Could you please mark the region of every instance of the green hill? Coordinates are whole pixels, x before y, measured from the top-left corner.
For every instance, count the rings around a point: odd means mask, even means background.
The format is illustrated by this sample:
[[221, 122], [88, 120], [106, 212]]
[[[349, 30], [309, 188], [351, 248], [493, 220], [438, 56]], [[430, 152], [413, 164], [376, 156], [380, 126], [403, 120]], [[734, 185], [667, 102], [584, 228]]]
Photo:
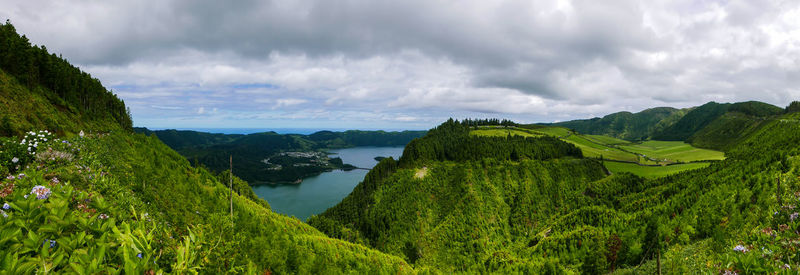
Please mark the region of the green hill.
[[[707, 167], [655, 179], [645, 179], [622, 172], [608, 177], [604, 168], [596, 161], [569, 154], [557, 154], [544, 158], [511, 158], [505, 153], [482, 154], [480, 149], [471, 151], [479, 157], [460, 157], [445, 152], [482, 144], [493, 148], [492, 137], [465, 136], [462, 132], [477, 129], [448, 122], [430, 131], [427, 137], [411, 142], [399, 162], [385, 159], [339, 204], [322, 214], [309, 219], [309, 223], [330, 236], [364, 244], [405, 259], [419, 270], [433, 268], [447, 272], [546, 272], [550, 270], [596, 274], [615, 270], [622, 274], [656, 272], [656, 252], [661, 250], [661, 267], [668, 273], [709, 272], [778, 272], [787, 265], [794, 269], [800, 267], [793, 244], [780, 238], [799, 238], [796, 231], [786, 230], [800, 226], [794, 208], [799, 206], [797, 195], [800, 190], [800, 151], [796, 146], [800, 140], [800, 117], [795, 113], [784, 117], [767, 118], [764, 124], [730, 149], [725, 160], [702, 165]], [[414, 153], [420, 148], [436, 148], [448, 145], [448, 150], [426, 150], [426, 154]], [[539, 139], [519, 136], [515, 139], [535, 143]], [[750, 252], [734, 251], [737, 244]], [[764, 238], [763, 231], [779, 238]]]
[[586, 120], [575, 120], [550, 124], [548, 125], [559, 126], [569, 128], [581, 133], [585, 134], [604, 135], [627, 140], [643, 140], [650, 136], [651, 133], [658, 130], [657, 125], [663, 121], [668, 121], [676, 115], [680, 115], [686, 112], [681, 110], [668, 107], [658, 107], [649, 109], [636, 113], [624, 112], [620, 112], [607, 115], [601, 118], [594, 118]]
[[557, 126], [566, 127], [583, 134], [603, 135], [633, 141], [649, 139], [667, 141], [685, 141], [697, 147], [726, 151], [761, 127], [768, 118], [788, 112], [791, 106], [784, 109], [765, 103], [753, 101], [734, 103], [722, 103], [710, 102], [700, 106], [687, 109], [676, 109], [663, 107], [650, 109], [634, 114], [623, 112], [616, 113], [600, 118], [595, 118], [587, 120], [576, 120], [550, 124]]
[[97, 79], [75, 67], [59, 56], [48, 52], [45, 47], [32, 46], [26, 37], [17, 33], [15, 27], [8, 22], [0, 25], [0, 92], [0, 135], [21, 135], [28, 129], [49, 129], [58, 133], [76, 133], [82, 129], [109, 129], [116, 127], [128, 130], [132, 128], [132, 121], [123, 101], [104, 87]]
[[[0, 139], [0, 196], [0, 273], [23, 274], [54, 272], [88, 274], [104, 273], [155, 274], [163, 272], [184, 273], [316, 273], [408, 273], [414, 271], [401, 259], [364, 246], [330, 238], [298, 220], [271, 212], [268, 203], [257, 198], [247, 183], [237, 178], [231, 179], [224, 173], [216, 175], [204, 169], [190, 166], [188, 161], [156, 138], [132, 133], [129, 120], [112, 111], [124, 110], [124, 104], [118, 110], [101, 98], [116, 98], [101, 86], [96, 90], [108, 93], [90, 94], [80, 106], [61, 98], [56, 90], [31, 80], [31, 75], [18, 76], [7, 73], [9, 63], [1, 63], [0, 92], [4, 104], [21, 107], [0, 109], [11, 125]], [[14, 40], [13, 27], [7, 22], [0, 30], [0, 41]], [[17, 47], [13, 52], [1, 47], [2, 58], [20, 58]], [[227, 184], [229, 180], [234, 183], [232, 198]], [[56, 133], [37, 130], [49, 127], [57, 129]], [[30, 46], [28, 52], [37, 53], [42, 49]]]

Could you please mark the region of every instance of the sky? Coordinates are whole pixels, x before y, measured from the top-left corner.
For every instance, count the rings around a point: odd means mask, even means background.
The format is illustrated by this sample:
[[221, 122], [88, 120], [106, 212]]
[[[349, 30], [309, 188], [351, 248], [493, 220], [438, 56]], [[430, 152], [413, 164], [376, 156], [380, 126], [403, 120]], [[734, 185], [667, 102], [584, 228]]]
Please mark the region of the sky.
[[783, 107], [800, 97], [800, 1], [763, 1], [645, 0], [641, 1], [437, 0], [272, 0], [256, 1], [176, 0], [84, 1], [0, 0], [0, 20], [9, 19], [19, 32], [91, 74], [122, 98], [132, 111], [135, 126], [155, 128], [289, 128], [428, 129], [449, 118], [508, 118], [523, 123], [560, 121], [600, 116], [619, 111], [637, 111], [660, 106], [682, 108], [700, 105], [708, 101], [729, 102], [757, 100]]

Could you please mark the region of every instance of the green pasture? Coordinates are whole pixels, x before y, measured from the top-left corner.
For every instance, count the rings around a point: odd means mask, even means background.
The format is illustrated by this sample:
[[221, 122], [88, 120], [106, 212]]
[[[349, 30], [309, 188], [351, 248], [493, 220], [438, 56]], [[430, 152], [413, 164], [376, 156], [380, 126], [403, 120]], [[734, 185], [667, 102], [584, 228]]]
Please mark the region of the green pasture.
[[657, 178], [689, 170], [697, 169], [706, 167], [711, 164], [707, 162], [679, 164], [664, 166], [643, 166], [632, 163], [623, 163], [619, 162], [605, 161], [604, 164], [607, 169], [613, 173], [625, 172], [629, 172], [642, 177], [651, 178]]
[[656, 141], [652, 140], [636, 144], [620, 145], [619, 147], [628, 151], [645, 155], [651, 158], [676, 162], [680, 161], [684, 162], [688, 162], [700, 160], [721, 160], [725, 158], [724, 153], [719, 151], [697, 148], [687, 143], [679, 141]]

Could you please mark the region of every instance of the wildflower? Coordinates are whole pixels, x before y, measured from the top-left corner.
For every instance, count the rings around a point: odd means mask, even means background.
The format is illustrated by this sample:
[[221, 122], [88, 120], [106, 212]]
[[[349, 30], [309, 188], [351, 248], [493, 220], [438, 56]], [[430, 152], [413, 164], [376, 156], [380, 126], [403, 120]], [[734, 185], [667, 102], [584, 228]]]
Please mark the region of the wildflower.
[[28, 198], [28, 194], [27, 194], [23, 196], [25, 197], [24, 198], [28, 199], [26, 198]]
[[106, 214], [103, 213], [98, 216], [99, 219], [104, 219], [102, 220], [107, 219], [110, 217]]
[[38, 200], [39, 199], [40, 200], [49, 198], [51, 194], [51, 190], [45, 186], [37, 185], [38, 186], [34, 186], [30, 194], [35, 194]]
[[25, 177], [26, 175], [24, 173], [20, 173], [17, 177], [19, 179], [21, 179]]
[[43, 246], [48, 244], [49, 242], [49, 247], [51, 248], [55, 247], [56, 243], [56, 241], [55, 240], [51, 240], [47, 239], [43, 242]]
[[16, 177], [12, 175], [8, 175], [6, 179], [10, 180], [14, 180], [15, 178]]
[[2, 210], [0, 210], [0, 214], [2, 214], [3, 218], [8, 218], [9, 215], [4, 211]]
[[2, 209], [6, 210], [10, 209], [10, 205], [8, 203], [4, 203], [2, 207]]
[[13, 162], [11, 163], [16, 163], [20, 160], [16, 157], [13, 157], [11, 161]]
[[83, 138], [85, 134], [84, 133], [82, 129], [79, 134], [80, 137]]
[[142, 253], [138, 253], [137, 256], [138, 258], [142, 258]]
[[52, 183], [57, 184], [61, 181], [56, 177], [53, 177], [51, 180]]
[[749, 250], [748, 249], [741, 245], [738, 245], [733, 248], [734, 251], [739, 252], [745, 253]]
[[790, 220], [793, 221], [798, 218], [799, 215], [800, 217], [800, 213], [796, 212], [792, 213], [790, 216]]
[[62, 144], [63, 143], [65, 144], [69, 142], [66, 140], [62, 140]]

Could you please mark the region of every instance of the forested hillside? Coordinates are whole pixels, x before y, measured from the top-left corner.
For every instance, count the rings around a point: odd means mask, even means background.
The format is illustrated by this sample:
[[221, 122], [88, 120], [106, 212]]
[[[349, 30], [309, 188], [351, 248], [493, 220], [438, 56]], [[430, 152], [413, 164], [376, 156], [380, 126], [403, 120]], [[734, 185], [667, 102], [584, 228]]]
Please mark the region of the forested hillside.
[[[156, 138], [130, 132], [130, 119], [118, 121], [105, 101], [94, 99], [75, 105], [47, 86], [35, 83], [29, 87], [30, 75], [20, 77], [2, 72], [0, 90], [4, 104], [15, 107], [0, 109], [12, 126], [0, 139], [0, 273], [17, 274], [51, 273], [104, 274], [218, 273], [278, 274], [297, 273], [356, 273], [369, 274], [414, 272], [402, 259], [363, 246], [329, 238], [315, 229], [296, 219], [273, 213], [266, 202], [257, 198], [246, 182], [225, 173], [214, 174], [203, 168], [190, 166], [188, 161]], [[4, 47], [0, 48], [5, 58], [20, 58], [18, 53], [9, 54]], [[8, 22], [2, 29], [4, 40], [13, 28]], [[229, 179], [233, 182], [233, 194], [228, 187]], [[56, 132], [43, 130], [53, 126]], [[126, 107], [119, 100], [119, 110]], [[95, 91], [106, 91], [101, 85]], [[108, 98], [117, 98], [107, 91]]]
[[17, 33], [13, 25], [8, 21], [4, 24], [0, 24], [0, 94], [0, 135], [21, 135], [28, 129], [49, 129], [53, 131], [75, 133], [87, 127], [109, 129], [112, 123], [123, 129], [129, 130], [132, 126], [132, 121], [123, 101], [104, 87], [97, 79], [73, 66], [60, 56], [48, 52], [46, 48], [31, 45], [26, 37]]
[[653, 132], [658, 131], [674, 123], [684, 115], [687, 111], [668, 107], [658, 107], [649, 109], [636, 113], [624, 112], [620, 112], [607, 115], [602, 118], [595, 118], [584, 120], [577, 120], [548, 124], [549, 125], [565, 127], [572, 129], [584, 134], [605, 135], [631, 141], [647, 139]]
[[792, 243], [779, 239], [798, 239], [797, 229], [800, 224], [797, 214], [800, 168], [800, 117], [796, 113], [771, 119], [730, 149], [726, 159], [704, 168], [657, 179], [644, 179], [625, 173], [608, 176], [598, 161], [581, 159], [558, 153], [555, 157], [513, 159], [502, 153], [485, 155], [475, 159], [413, 153], [414, 144], [437, 140], [447, 141], [455, 149], [458, 143], [471, 144], [460, 133], [465, 127], [449, 122], [430, 131], [428, 136], [410, 143], [399, 163], [389, 159], [383, 160], [347, 198], [321, 215], [310, 218], [309, 223], [331, 236], [365, 244], [403, 258], [417, 268], [461, 272], [496, 272], [561, 270], [594, 274], [610, 272], [654, 274], [660, 261], [662, 270], [669, 273], [737, 271], [741, 273], [770, 272], [800, 268], [800, 262]]
[[611, 114], [604, 117], [585, 120], [576, 120], [550, 124], [544, 124], [566, 127], [584, 134], [606, 135], [632, 141], [644, 140], [685, 141], [697, 147], [726, 151], [752, 134], [770, 118], [784, 113], [791, 108], [783, 109], [766, 103], [753, 101], [734, 103], [722, 103], [710, 102], [700, 106], [686, 109], [676, 109], [663, 107], [650, 109], [634, 114], [623, 112]]

